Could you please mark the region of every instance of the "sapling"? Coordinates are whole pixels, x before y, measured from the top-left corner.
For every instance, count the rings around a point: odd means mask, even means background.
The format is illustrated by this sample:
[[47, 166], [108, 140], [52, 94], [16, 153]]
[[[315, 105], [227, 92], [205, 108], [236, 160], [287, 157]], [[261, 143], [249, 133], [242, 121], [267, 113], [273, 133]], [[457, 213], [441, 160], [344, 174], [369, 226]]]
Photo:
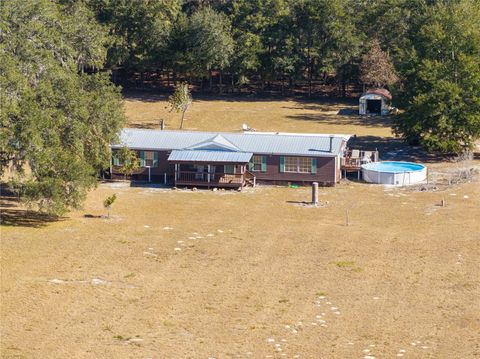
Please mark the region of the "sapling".
[[112, 194], [114, 195], [109, 196], [104, 200], [103, 204], [104, 206], [107, 210], [108, 211], [107, 218], [110, 218], [110, 211], [114, 202], [115, 202], [116, 198], [116, 194]]

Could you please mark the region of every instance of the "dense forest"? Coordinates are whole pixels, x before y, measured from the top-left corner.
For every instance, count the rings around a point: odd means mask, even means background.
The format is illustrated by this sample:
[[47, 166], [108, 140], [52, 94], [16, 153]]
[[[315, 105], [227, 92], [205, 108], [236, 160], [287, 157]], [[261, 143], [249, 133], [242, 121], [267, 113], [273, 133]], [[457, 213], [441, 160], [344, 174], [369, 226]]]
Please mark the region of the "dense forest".
[[[162, 89], [171, 91], [177, 83], [186, 81], [198, 91], [217, 93], [240, 93], [312, 96], [347, 96], [369, 87], [385, 87], [394, 93], [394, 105], [401, 109], [394, 126], [395, 132], [409, 142], [420, 144], [432, 152], [457, 153], [471, 150], [480, 133], [480, 4], [478, 0], [130, 0], [5, 0], [0, 3], [0, 77], [1, 175], [12, 164], [16, 171], [13, 182], [24, 197], [59, 213], [80, 204], [88, 189], [94, 186], [98, 172], [109, 164], [109, 144], [115, 139], [124, 122], [120, 89], [126, 87]], [[31, 173], [25, 173], [26, 163]]]

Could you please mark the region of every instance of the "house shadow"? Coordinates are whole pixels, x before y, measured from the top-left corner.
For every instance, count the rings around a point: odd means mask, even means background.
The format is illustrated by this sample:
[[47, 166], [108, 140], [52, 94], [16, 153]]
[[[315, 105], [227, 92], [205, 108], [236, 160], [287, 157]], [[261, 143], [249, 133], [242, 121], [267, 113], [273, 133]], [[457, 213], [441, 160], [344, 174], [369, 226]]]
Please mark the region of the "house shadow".
[[151, 182], [143, 181], [133, 180], [131, 181], [130, 182], [130, 187], [137, 188], [144, 188], [163, 189], [170, 189], [173, 187], [170, 185], [157, 182]]

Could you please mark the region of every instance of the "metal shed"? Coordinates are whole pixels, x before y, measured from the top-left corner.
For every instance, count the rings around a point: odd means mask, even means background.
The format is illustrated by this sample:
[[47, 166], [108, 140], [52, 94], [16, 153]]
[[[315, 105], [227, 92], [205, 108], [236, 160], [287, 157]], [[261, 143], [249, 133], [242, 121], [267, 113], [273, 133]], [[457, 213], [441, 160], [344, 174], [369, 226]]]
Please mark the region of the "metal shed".
[[390, 102], [392, 97], [389, 91], [385, 89], [372, 89], [374, 90], [369, 90], [360, 97], [359, 104], [359, 115], [389, 115]]

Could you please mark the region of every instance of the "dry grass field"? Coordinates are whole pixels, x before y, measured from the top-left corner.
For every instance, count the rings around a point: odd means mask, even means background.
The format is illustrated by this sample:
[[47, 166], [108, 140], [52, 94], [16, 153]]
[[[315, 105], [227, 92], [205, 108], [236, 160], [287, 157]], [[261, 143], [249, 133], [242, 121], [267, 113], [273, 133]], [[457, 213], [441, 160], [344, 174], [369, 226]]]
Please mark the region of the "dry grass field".
[[[309, 200], [310, 189], [262, 186], [240, 192], [175, 190], [151, 187], [131, 187], [125, 183], [104, 183], [90, 193], [83, 209], [55, 222], [23, 212], [14, 201], [3, 199], [4, 225], [1, 230], [1, 358], [217, 358], [480, 358], [480, 184], [472, 182], [425, 192], [344, 181], [336, 187], [320, 189], [321, 206], [314, 208], [301, 203]], [[355, 117], [335, 115], [348, 104], [320, 104], [289, 101], [195, 101], [187, 121], [187, 129], [238, 130], [243, 121], [260, 130], [355, 133], [391, 141], [389, 128], [381, 123], [363, 123]], [[167, 126], [176, 127], [177, 114], [169, 114], [162, 101], [129, 99], [125, 109], [133, 127], [153, 127], [160, 117], [167, 120]], [[104, 218], [103, 199], [114, 192], [119, 196], [109, 219]], [[447, 170], [453, 165], [431, 162], [430, 167]]]
[[[239, 98], [235, 99], [196, 99], [186, 114], [184, 128], [192, 130], [221, 131], [241, 131], [243, 122], [259, 131], [276, 131], [291, 132], [356, 134], [360, 136], [391, 136], [391, 131], [389, 123], [376, 117], [366, 120], [353, 115], [339, 116], [339, 111], [352, 112], [359, 111], [354, 102], [338, 102], [334, 101], [322, 102], [307, 102], [292, 100], [276, 100]], [[178, 129], [180, 125], [180, 114], [170, 111], [164, 96], [142, 96], [138, 95], [127, 97], [125, 110], [131, 126], [141, 128], [159, 128], [160, 120], [164, 120], [168, 129]]]

